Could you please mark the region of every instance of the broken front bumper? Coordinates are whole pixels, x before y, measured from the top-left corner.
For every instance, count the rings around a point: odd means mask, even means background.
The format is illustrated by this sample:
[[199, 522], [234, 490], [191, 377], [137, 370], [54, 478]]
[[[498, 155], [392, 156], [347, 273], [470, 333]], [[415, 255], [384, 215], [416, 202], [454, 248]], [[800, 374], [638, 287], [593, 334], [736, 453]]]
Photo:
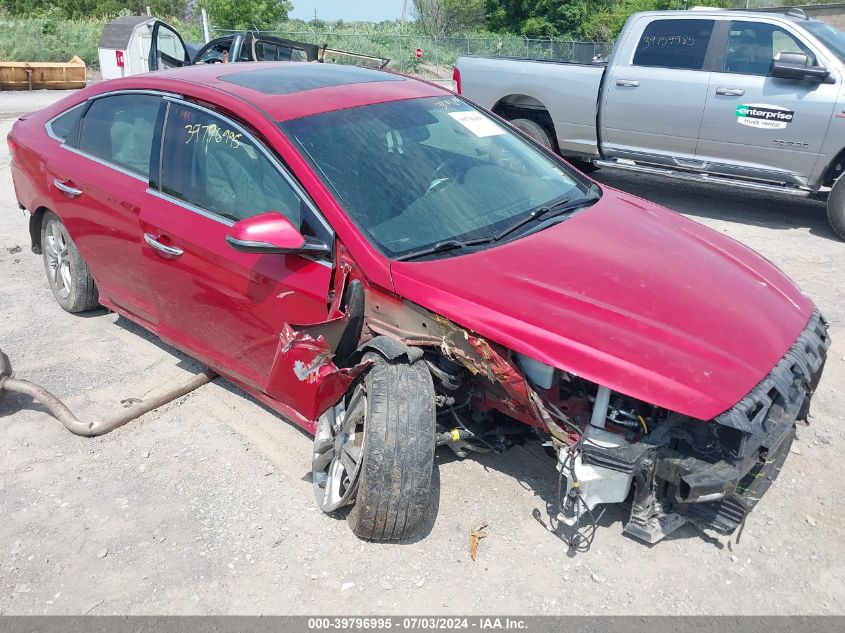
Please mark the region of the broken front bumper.
[[[821, 376], [830, 343], [826, 323], [816, 310], [797, 340], [767, 376], [744, 398], [732, 408], [709, 422], [678, 418], [665, 425], [638, 443], [617, 449], [603, 450], [585, 447], [582, 458], [585, 462], [630, 473], [635, 483], [631, 515], [624, 531], [652, 544], [690, 519], [724, 534], [732, 533], [743, 521], [780, 472], [795, 435], [795, 421], [806, 419], [811, 398]], [[698, 434], [694, 441], [688, 431], [693, 425], [708, 425], [694, 429]]]

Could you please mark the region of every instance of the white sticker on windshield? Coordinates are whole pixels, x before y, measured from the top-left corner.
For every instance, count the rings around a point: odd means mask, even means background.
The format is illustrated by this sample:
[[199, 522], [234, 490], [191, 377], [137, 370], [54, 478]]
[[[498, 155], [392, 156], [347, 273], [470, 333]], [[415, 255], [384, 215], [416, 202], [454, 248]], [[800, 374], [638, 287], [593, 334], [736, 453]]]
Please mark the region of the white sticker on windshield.
[[461, 112], [451, 112], [447, 114], [476, 136], [483, 137], [502, 135], [506, 133], [504, 129], [491, 120], [479, 113], [474, 111], [465, 111]]

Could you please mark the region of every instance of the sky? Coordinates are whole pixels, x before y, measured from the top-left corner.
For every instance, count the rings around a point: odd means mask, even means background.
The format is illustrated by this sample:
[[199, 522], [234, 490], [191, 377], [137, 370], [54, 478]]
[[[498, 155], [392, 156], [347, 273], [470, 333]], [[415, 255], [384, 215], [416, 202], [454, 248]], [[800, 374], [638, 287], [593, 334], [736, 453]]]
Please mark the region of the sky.
[[[401, 18], [403, 4], [403, 0], [291, 0], [294, 7], [293, 11], [289, 14], [291, 18], [297, 18], [305, 20], [313, 20], [315, 8], [319, 19], [327, 21], [335, 21], [339, 19], [346, 21], [365, 21], [378, 22], [384, 20], [392, 20]], [[408, 6], [408, 18], [410, 19], [412, 0], [407, 0]]]

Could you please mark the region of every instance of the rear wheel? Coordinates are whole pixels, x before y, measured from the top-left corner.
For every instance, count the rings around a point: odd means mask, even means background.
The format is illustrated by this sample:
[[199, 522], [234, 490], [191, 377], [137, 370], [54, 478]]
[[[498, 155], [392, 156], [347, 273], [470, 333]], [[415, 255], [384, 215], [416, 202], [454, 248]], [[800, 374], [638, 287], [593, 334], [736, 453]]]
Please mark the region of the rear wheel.
[[92, 309], [98, 306], [98, 292], [92, 276], [61, 220], [53, 212], [47, 211], [42, 219], [41, 238], [41, 246], [45, 268], [52, 293], [60, 306], [68, 312], [75, 313]]
[[513, 126], [522, 131], [539, 143], [555, 152], [555, 147], [551, 131], [545, 126], [533, 120], [525, 118], [517, 118], [509, 120]]
[[393, 541], [411, 536], [422, 524], [430, 500], [435, 444], [435, 411], [433, 382], [424, 362], [390, 361], [371, 351], [363, 357], [373, 363], [364, 377], [351, 388], [341, 403], [321, 416], [316, 432], [312, 478], [318, 504], [326, 513], [353, 502], [355, 503], [346, 518], [354, 533], [361, 538], [379, 541]]
[[840, 238], [845, 239], [845, 178], [840, 177], [834, 184], [827, 202], [827, 213], [830, 224]]
[[[553, 151], [557, 151], [553, 131], [547, 126], [534, 120], [523, 118], [510, 119], [510, 123], [522, 131], [541, 144]], [[579, 170], [585, 173], [592, 173], [599, 168], [587, 160], [567, 158], [567, 161]]]

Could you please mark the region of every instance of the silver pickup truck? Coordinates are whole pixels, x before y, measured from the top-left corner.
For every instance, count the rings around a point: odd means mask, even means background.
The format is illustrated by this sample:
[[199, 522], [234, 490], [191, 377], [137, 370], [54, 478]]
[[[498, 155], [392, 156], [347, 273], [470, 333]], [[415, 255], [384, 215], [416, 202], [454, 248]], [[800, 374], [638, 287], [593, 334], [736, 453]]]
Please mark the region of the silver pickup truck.
[[540, 142], [574, 160], [582, 169], [608, 166], [672, 177], [826, 199], [830, 224], [845, 240], [845, 178], [839, 178], [845, 165], [845, 34], [823, 22], [806, 18], [800, 10], [772, 13], [710, 9], [706, 10], [645, 12], [632, 15], [624, 26], [608, 62], [578, 63], [509, 58], [459, 57], [454, 74], [458, 92], [507, 119]]

